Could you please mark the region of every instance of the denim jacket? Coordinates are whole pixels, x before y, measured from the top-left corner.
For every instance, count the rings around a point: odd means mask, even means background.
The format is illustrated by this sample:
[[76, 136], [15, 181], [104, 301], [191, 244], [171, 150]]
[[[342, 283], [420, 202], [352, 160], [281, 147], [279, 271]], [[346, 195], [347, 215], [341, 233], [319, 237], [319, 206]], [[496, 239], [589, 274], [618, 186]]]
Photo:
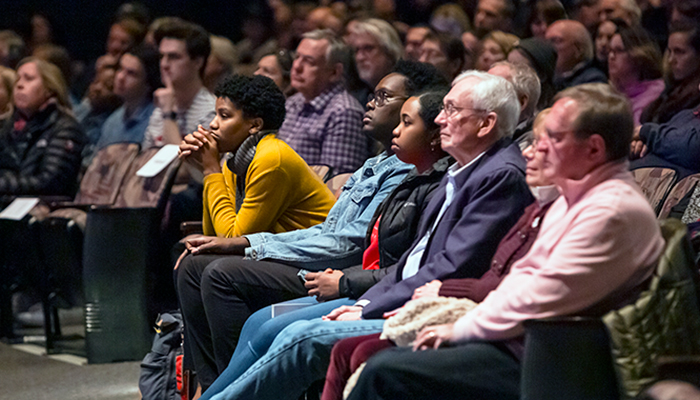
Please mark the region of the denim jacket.
[[261, 233], [244, 236], [251, 242], [245, 253], [247, 258], [258, 260], [269, 259], [314, 271], [322, 270], [328, 267], [339, 269], [361, 263], [365, 235], [370, 221], [378, 206], [394, 189], [414, 167], [401, 161], [395, 156], [388, 156], [384, 153], [366, 161], [362, 167], [354, 173], [343, 187], [343, 191], [324, 222], [310, 228], [277, 234]]

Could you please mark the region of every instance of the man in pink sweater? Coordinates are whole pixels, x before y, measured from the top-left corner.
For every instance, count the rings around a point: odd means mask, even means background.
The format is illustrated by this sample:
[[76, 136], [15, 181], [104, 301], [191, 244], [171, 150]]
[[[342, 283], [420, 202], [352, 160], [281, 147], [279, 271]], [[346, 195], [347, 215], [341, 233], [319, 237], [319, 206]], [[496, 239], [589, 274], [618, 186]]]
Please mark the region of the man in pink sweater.
[[567, 315], [599, 315], [633, 301], [648, 282], [664, 244], [653, 212], [634, 182], [626, 161], [633, 128], [633, 118], [627, 101], [605, 84], [587, 84], [565, 90], [558, 95], [552, 111], [545, 120], [545, 133], [536, 148], [545, 155], [544, 171], [558, 187], [561, 195], [549, 210], [539, 234], [530, 251], [515, 264], [499, 286], [472, 311], [453, 324], [431, 326], [420, 332], [412, 349], [389, 349], [370, 359], [349, 399], [510, 399], [517, 400], [520, 395], [520, 357], [522, 353], [523, 320]]

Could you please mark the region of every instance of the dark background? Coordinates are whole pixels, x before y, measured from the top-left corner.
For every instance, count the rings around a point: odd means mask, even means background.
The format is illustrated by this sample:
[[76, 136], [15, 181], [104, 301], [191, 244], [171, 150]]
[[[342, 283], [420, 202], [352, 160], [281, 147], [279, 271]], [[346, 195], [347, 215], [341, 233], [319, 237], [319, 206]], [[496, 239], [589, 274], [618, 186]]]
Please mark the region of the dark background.
[[[90, 60], [104, 54], [106, 38], [115, 12], [125, 0], [0, 0], [0, 29], [12, 29], [26, 37], [29, 31], [29, 22], [32, 15], [36, 12], [46, 16], [54, 26], [54, 42], [65, 47], [74, 59]], [[240, 26], [244, 16], [246, 7], [258, 0], [139, 0], [151, 11], [151, 19], [167, 15], [176, 16], [199, 24], [212, 33], [228, 37], [235, 42], [240, 39]]]

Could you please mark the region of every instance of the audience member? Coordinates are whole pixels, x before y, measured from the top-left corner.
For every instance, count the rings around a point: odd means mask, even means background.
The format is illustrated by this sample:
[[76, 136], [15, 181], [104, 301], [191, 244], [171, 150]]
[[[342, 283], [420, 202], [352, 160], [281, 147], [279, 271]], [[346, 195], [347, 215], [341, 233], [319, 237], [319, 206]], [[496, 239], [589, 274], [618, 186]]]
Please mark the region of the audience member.
[[[637, 129], [631, 148], [631, 159], [642, 158], [641, 166], [645, 166], [647, 160], [653, 161], [655, 166], [660, 162], [661, 166], [677, 169], [683, 168], [687, 171], [679, 171], [680, 174], [700, 172], [700, 160], [697, 156], [700, 151], [700, 108], [682, 110], [677, 113], [668, 121], [664, 123], [644, 123]], [[652, 157], [645, 159], [646, 155], [653, 155], [656, 159]], [[636, 161], [635, 165], [640, 164]]]
[[435, 120], [440, 126], [442, 148], [458, 161], [450, 169], [421, 217], [418, 233], [411, 247], [398, 262], [395, 274], [389, 274], [365, 293], [355, 305], [338, 307], [322, 320], [298, 321], [280, 332], [267, 353], [215, 398], [220, 399], [245, 398], [274, 399], [282, 397], [297, 398], [313, 381], [323, 378], [332, 345], [342, 338], [379, 332], [383, 324], [382, 315], [399, 307], [410, 299], [415, 289], [435, 279], [479, 277], [487, 270], [497, 244], [515, 222], [532, 199], [524, 179], [524, 162], [517, 147], [511, 145], [509, 137], [516, 123], [519, 107], [512, 85], [502, 78], [476, 71], [468, 71], [458, 77], [444, 100], [445, 107]]
[[96, 145], [100, 138], [102, 131], [103, 124], [107, 119], [117, 108], [121, 106], [122, 101], [120, 97], [113, 92], [117, 65], [109, 65], [96, 72], [95, 77], [88, 88], [88, 91], [84, 100], [75, 108], [74, 113], [76, 118], [81, 125], [87, 137], [87, 142], [83, 150], [83, 169], [86, 169], [90, 164], [96, 150]]
[[332, 168], [334, 174], [350, 172], [361, 166], [368, 156], [368, 139], [361, 131], [362, 106], [343, 88], [343, 56], [348, 49], [330, 30], [307, 32], [297, 49], [291, 72], [291, 85], [298, 93], [288, 98], [286, 105], [286, 118], [277, 136], [286, 142], [310, 165], [327, 165]]
[[577, 21], [583, 24], [590, 33], [595, 33], [594, 27], [600, 22], [600, 12], [599, 14], [601, 0], [575, 0], [570, 14], [572, 19]]
[[534, 4], [527, 26], [525, 37], [533, 37], [543, 39], [545, 39], [546, 30], [553, 22], [567, 18], [566, 12], [562, 4], [557, 0], [537, 0]]
[[145, 37], [146, 31], [143, 25], [135, 20], [131, 19], [121, 19], [112, 25], [107, 39], [106, 50], [107, 54], [117, 59], [130, 48], [141, 43]]
[[602, 20], [597, 26], [595, 30], [596, 33], [594, 39], [595, 53], [595, 57], [592, 64], [607, 75], [608, 71], [608, 56], [610, 48], [610, 42], [614, 34], [617, 33], [621, 26], [629, 26], [623, 21], [619, 19], [612, 20]]
[[233, 43], [228, 39], [222, 36], [210, 35], [210, 41], [211, 51], [207, 60], [203, 78], [203, 84], [209, 91], [213, 93], [217, 86], [223, 79], [232, 74], [237, 63], [237, 58], [236, 49]]
[[465, 51], [465, 65], [463, 70], [474, 69], [476, 58], [480, 50], [481, 42], [473, 32], [469, 31], [462, 34], [461, 38]]
[[161, 86], [159, 63], [160, 56], [157, 50], [147, 45], [142, 45], [129, 50], [121, 56], [114, 80], [114, 94], [122, 99], [123, 105], [110, 115], [102, 126], [102, 131], [95, 147], [97, 151], [111, 144], [126, 142], [141, 144], [151, 116], [155, 107], [152, 100], [154, 91]]
[[421, 53], [421, 47], [426, 37], [430, 31], [430, 27], [423, 25], [415, 25], [417, 26], [410, 27], [406, 34], [404, 45], [404, 49], [403, 58], [412, 61], [418, 61]]
[[[307, 228], [323, 222], [336, 199], [324, 183], [292, 149], [274, 135], [284, 119], [285, 97], [271, 79], [262, 76], [248, 77], [234, 75], [225, 79], [216, 89], [216, 115], [207, 129], [201, 126], [193, 133], [186, 136], [180, 146], [180, 158], [204, 174], [204, 194], [203, 233], [208, 236], [233, 237], [260, 232], [270, 232], [275, 233]], [[222, 156], [228, 151], [232, 156], [221, 166]]]
[[629, 141], [632, 135], [633, 121], [626, 99], [603, 84], [591, 84], [568, 89], [560, 94], [545, 122], [545, 133], [536, 150], [544, 153], [543, 173], [559, 187], [562, 196], [550, 207], [538, 236], [529, 252], [514, 264], [499, 286], [471, 311], [452, 324], [430, 326], [421, 331], [411, 348], [386, 349], [368, 361], [349, 399], [408, 398], [428, 399], [481, 398], [520, 399], [520, 359], [522, 352], [523, 320], [578, 314], [597, 316], [635, 300], [653, 273], [664, 244], [654, 213], [634, 182], [626, 161]]
[[442, 73], [446, 80], [451, 81], [464, 70], [465, 56], [465, 52], [461, 39], [444, 34], [430, 32], [425, 38], [421, 47], [421, 51], [419, 61], [433, 65]]
[[307, 27], [307, 31], [310, 31], [318, 29], [328, 29], [332, 31], [337, 35], [341, 34], [343, 30], [343, 21], [334, 11], [331, 7], [325, 7], [317, 7], [310, 11], [306, 18]]
[[630, 27], [639, 25], [641, 17], [641, 10], [635, 0], [600, 0], [599, 11], [599, 17], [601, 21], [610, 20], [617, 18], [622, 19]]
[[591, 65], [594, 57], [594, 50], [592, 40], [584, 25], [577, 21], [569, 20], [561, 20], [552, 24], [547, 30], [546, 37], [553, 45], [557, 52], [557, 59], [554, 83], [557, 88], [562, 89], [586, 83], [607, 82], [607, 78], [603, 72]]
[[24, 40], [16, 33], [10, 30], [2, 30], [0, 33], [0, 65], [12, 69], [16, 69], [20, 60], [27, 56], [27, 49]]
[[86, 141], [85, 135], [78, 123], [71, 115], [67, 88], [59, 69], [52, 64], [30, 57], [23, 60], [18, 64], [17, 77], [13, 91], [14, 112], [11, 118], [5, 120], [0, 130], [0, 195], [58, 195], [72, 197], [77, 189], [77, 177], [80, 167], [82, 149]]
[[268, 6], [266, 2], [251, 2], [246, 4], [246, 15], [243, 19], [243, 23], [241, 28], [244, 38], [235, 44], [239, 63], [237, 69], [239, 73], [248, 75], [254, 71], [258, 60], [264, 55], [274, 51], [278, 48], [277, 42], [274, 37], [273, 26], [274, 28], [274, 19], [272, 11]]
[[4, 120], [12, 116], [14, 110], [12, 102], [13, 96], [13, 87], [17, 78], [15, 71], [9, 68], [0, 65], [0, 121]]
[[36, 47], [32, 52], [32, 56], [54, 64], [60, 69], [64, 79], [70, 90], [69, 95], [73, 106], [75, 107], [79, 105], [81, 101], [82, 93], [76, 93], [80, 90], [73, 85], [73, 62], [68, 52], [64, 47], [52, 44], [47, 44]]
[[165, 87], [155, 91], [154, 96], [156, 107], [150, 119], [141, 149], [160, 147], [166, 144], [178, 144], [185, 135], [196, 130], [198, 125], [205, 125], [214, 118], [215, 98], [203, 85], [202, 79], [207, 60], [211, 50], [209, 36], [203, 28], [193, 24], [173, 21], [162, 25], [155, 33], [155, 38], [161, 57], [160, 66], [161, 78]]
[[673, 25], [671, 29], [671, 33], [668, 40], [667, 52], [667, 68], [666, 87], [659, 97], [642, 112], [640, 122], [666, 123], [675, 115], [683, 110], [694, 108], [700, 104], [700, 92], [696, 89], [700, 83], [700, 30], [694, 25]]
[[435, 32], [443, 33], [456, 38], [460, 38], [463, 33], [471, 30], [471, 25], [468, 17], [462, 6], [455, 3], [448, 3], [437, 7], [430, 17], [429, 25]]
[[[325, 222], [308, 229], [280, 234], [260, 233], [232, 239], [207, 238], [188, 241], [187, 245], [193, 255], [184, 258], [177, 273], [177, 289], [186, 324], [186, 335], [202, 388], [206, 389], [227, 366], [236, 346], [242, 326], [251, 313], [273, 303], [305, 296], [307, 292], [302, 279], [308, 271], [321, 271], [331, 265], [339, 270], [361, 263], [362, 243], [370, 221], [380, 203], [401, 181], [413, 167], [400, 161], [391, 152], [391, 131], [398, 118], [398, 108], [406, 96], [407, 79], [397, 74], [390, 74], [380, 86], [382, 107], [373, 108], [371, 103], [363, 121], [365, 133], [382, 143], [388, 151], [368, 160], [346, 183], [338, 200], [329, 213]], [[231, 285], [215, 283], [215, 276], [225, 277]], [[208, 252], [230, 254], [226, 257], [208, 256]]]
[[635, 125], [639, 125], [642, 111], [662, 93], [665, 87], [662, 77], [661, 62], [661, 54], [655, 43], [641, 27], [637, 26], [632, 28], [622, 28], [612, 37], [608, 59], [609, 76], [611, 85], [626, 96], [631, 102]]
[[[286, 302], [283, 306], [308, 305], [304, 309], [271, 318], [273, 305], [259, 310], [249, 317], [242, 329], [239, 343], [226, 369], [204, 395], [202, 400], [212, 397], [233, 382], [267, 351], [276, 335], [288, 325], [297, 320], [322, 317], [340, 304], [352, 304], [351, 299], [356, 299], [386, 275], [394, 272], [394, 266], [415, 238], [420, 217], [450, 164], [436, 140], [437, 126], [433, 121], [440, 110], [443, 94], [433, 93], [421, 97], [422, 106], [420, 116], [399, 115], [399, 108], [407, 96], [385, 97], [387, 93], [404, 94], [415, 94], [442, 81], [436, 70], [428, 65], [410, 62], [400, 62], [394, 72], [383, 79], [377, 87], [377, 97], [370, 101], [367, 114], [370, 119], [365, 127], [373, 130], [373, 135], [382, 137], [387, 144], [389, 151], [397, 151], [397, 157], [416, 163], [416, 167], [378, 207], [369, 225], [374, 229], [367, 231], [362, 264], [340, 270], [328, 268], [323, 271], [306, 273], [305, 286], [310, 296]], [[432, 134], [420, 135], [416, 128], [425, 117]], [[400, 129], [402, 125], [407, 128], [402, 134]], [[328, 302], [339, 297], [344, 299]], [[403, 79], [404, 85], [398, 84]]]
[[537, 109], [541, 110], [549, 107], [556, 91], [553, 82], [557, 56], [555, 48], [549, 42], [535, 38], [531, 38], [520, 41], [512, 51], [508, 54], [508, 61], [515, 64], [523, 63], [529, 66], [536, 71], [540, 81], [541, 91]]
[[499, 30], [505, 32], [510, 32], [512, 29], [512, 22], [511, 20], [515, 13], [515, 6], [511, 0], [479, 0], [477, 6], [474, 17], [473, 26], [477, 37], [482, 38], [488, 33], [495, 30]]
[[368, 86], [373, 87], [386, 75], [391, 71], [395, 63], [402, 55], [403, 48], [397, 32], [390, 24], [385, 21], [373, 18], [356, 22], [349, 31], [348, 44], [354, 51], [357, 68], [360, 77]]
[[492, 31], [483, 38], [480, 51], [476, 62], [475, 69], [483, 71], [487, 71], [496, 62], [505, 60], [510, 52], [518, 42], [518, 37], [514, 35], [498, 31]]
[[[546, 109], [538, 115], [533, 125], [535, 142], [522, 151], [527, 162], [526, 181], [536, 199], [534, 203], [527, 207], [523, 215], [500, 242], [492, 261], [490, 269], [480, 278], [449, 279], [444, 281], [436, 280], [429, 282], [415, 290], [412, 299], [443, 296], [441, 297], [466, 298], [478, 303], [482, 301], [491, 291], [495, 289], [514, 263], [526, 254], [535, 240], [547, 211], [559, 194], [555, 185], [543, 174], [544, 162], [544, 155], [535, 149], [544, 129], [544, 119], [551, 109]], [[347, 382], [353, 372], [372, 355], [395, 345], [388, 339], [380, 339], [380, 333], [343, 339], [334, 345], [331, 356], [321, 400], [341, 400]]]
[[281, 50], [274, 53], [263, 56], [258, 63], [254, 75], [262, 75], [271, 78], [282, 92], [288, 97], [293, 94], [294, 90], [290, 85], [290, 74], [293, 62], [292, 54], [285, 50]]
[[513, 64], [503, 61], [495, 64], [489, 69], [488, 73], [494, 75], [502, 77], [512, 83], [516, 92], [520, 105], [520, 115], [512, 137], [522, 150], [530, 146], [533, 141], [532, 131], [532, 127], [536, 114], [537, 106], [540, 95], [540, 84], [537, 75], [533, 69], [524, 64]]

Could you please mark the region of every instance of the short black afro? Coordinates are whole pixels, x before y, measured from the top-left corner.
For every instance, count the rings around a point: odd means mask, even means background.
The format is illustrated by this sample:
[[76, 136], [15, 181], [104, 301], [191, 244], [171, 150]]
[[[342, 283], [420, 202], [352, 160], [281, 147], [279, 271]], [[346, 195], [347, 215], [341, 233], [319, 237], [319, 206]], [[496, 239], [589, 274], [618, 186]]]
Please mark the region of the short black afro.
[[243, 112], [244, 117], [249, 118], [261, 118], [263, 121], [263, 129], [268, 130], [275, 130], [280, 127], [285, 117], [285, 97], [281, 91], [271, 79], [267, 77], [258, 75], [251, 77], [239, 75], [231, 75], [223, 80], [217, 87], [215, 91], [215, 96], [227, 98], [239, 109]]
[[425, 63], [415, 61], [403, 60], [398, 61], [392, 72], [407, 76], [406, 87], [407, 94], [411, 96], [431, 90], [449, 90], [449, 83], [439, 71], [432, 65]]

